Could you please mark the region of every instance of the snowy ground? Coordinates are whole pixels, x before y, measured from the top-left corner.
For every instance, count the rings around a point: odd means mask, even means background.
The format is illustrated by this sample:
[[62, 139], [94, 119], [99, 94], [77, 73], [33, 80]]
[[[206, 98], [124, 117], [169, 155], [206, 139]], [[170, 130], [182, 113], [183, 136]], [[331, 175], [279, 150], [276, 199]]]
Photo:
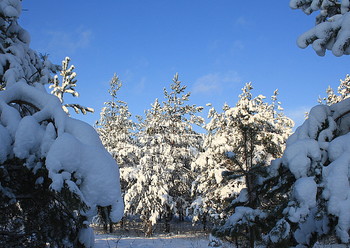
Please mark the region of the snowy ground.
[[123, 237], [114, 235], [100, 234], [96, 235], [95, 242], [95, 248], [197, 248], [208, 247], [209, 240], [205, 237], [199, 237], [183, 235], [177, 235], [171, 236], [161, 235], [154, 237], [150, 238], [138, 237]]
[[[115, 226], [113, 234], [105, 234], [100, 226], [94, 226], [95, 234], [95, 248], [205, 248], [209, 247], [209, 240], [210, 232], [208, 231], [204, 232], [201, 225], [197, 225], [193, 226], [191, 222], [186, 221], [182, 222], [175, 221], [171, 222], [171, 234], [166, 234], [163, 232], [165, 224], [160, 222], [155, 225], [153, 237], [149, 238], [144, 237], [144, 233], [142, 229], [142, 223], [138, 221], [127, 219], [124, 223], [124, 229], [119, 226]], [[316, 243], [312, 248], [346, 248], [350, 247], [345, 245], [335, 245], [337, 239], [333, 238], [329, 238]], [[223, 244], [217, 248], [235, 248], [234, 244], [221, 242]], [[255, 248], [264, 248], [264, 246], [259, 245]], [[211, 239], [216, 239], [212, 237]]]
[[[137, 237], [124, 237], [115, 235], [99, 234], [95, 236], [95, 248], [199, 248], [212, 247], [207, 245], [210, 243], [208, 238], [204, 236], [200, 237], [184, 235], [172, 235], [174, 236], [159, 235], [151, 238]], [[345, 245], [334, 245], [318, 244], [316, 243], [313, 248], [345, 248], [350, 247]], [[219, 248], [234, 248], [235, 246], [231, 244], [224, 244]], [[263, 248], [263, 246], [258, 246], [258, 248]]]

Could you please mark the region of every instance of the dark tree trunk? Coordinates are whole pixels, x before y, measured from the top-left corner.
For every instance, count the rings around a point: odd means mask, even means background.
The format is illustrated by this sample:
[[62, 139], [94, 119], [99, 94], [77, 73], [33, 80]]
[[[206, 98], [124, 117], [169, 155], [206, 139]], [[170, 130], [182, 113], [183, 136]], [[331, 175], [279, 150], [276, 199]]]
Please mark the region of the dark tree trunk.
[[169, 218], [166, 218], [165, 221], [165, 231], [166, 233], [170, 233], [170, 222]]
[[[258, 199], [256, 191], [254, 185], [255, 187], [255, 182], [256, 176], [251, 174], [247, 174], [249, 175], [246, 175], [246, 181], [248, 193], [248, 206], [254, 209], [257, 208], [258, 204]], [[254, 226], [250, 226], [249, 229], [249, 246], [250, 248], [254, 248], [254, 246], [256, 238], [256, 227]]]
[[121, 228], [124, 229], [125, 225], [125, 217], [122, 217], [121, 221], [120, 222]]
[[254, 227], [250, 227], [249, 230], [249, 240], [250, 248], [254, 248], [255, 246], [255, 229]]
[[153, 229], [152, 222], [148, 220], [146, 220], [144, 225], [145, 229], [145, 236], [147, 237], [151, 237], [153, 233]]
[[102, 207], [101, 212], [101, 216], [103, 223], [103, 228], [106, 233], [108, 232], [111, 233], [113, 232], [113, 223], [110, 218], [111, 206], [107, 206], [109, 207]]
[[113, 224], [111, 220], [109, 223], [109, 233], [113, 233], [114, 229], [113, 231]]
[[165, 231], [166, 233], [170, 233], [170, 222], [172, 218], [172, 215], [171, 210], [169, 206], [167, 206], [166, 209], [165, 224]]
[[207, 216], [205, 213], [202, 218], [203, 230], [204, 231], [206, 231], [207, 227]]
[[179, 211], [179, 221], [183, 221], [182, 222], [184, 221], [184, 216], [182, 208], [180, 206]]

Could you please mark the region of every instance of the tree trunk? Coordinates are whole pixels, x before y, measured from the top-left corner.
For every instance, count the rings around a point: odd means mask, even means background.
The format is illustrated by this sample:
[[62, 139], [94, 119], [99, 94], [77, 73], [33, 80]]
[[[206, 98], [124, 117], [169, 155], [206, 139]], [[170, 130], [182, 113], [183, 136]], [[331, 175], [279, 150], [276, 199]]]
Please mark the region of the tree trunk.
[[179, 211], [179, 221], [183, 221], [182, 222], [184, 221], [184, 216], [182, 208], [180, 206]]
[[121, 228], [124, 229], [125, 225], [125, 217], [123, 216], [120, 222]]
[[250, 248], [254, 248], [255, 246], [255, 229], [254, 227], [250, 227], [249, 230], [249, 240]]
[[172, 215], [171, 210], [169, 206], [167, 206], [166, 209], [165, 224], [165, 231], [166, 233], [170, 233], [170, 222], [172, 218]]
[[112, 221], [109, 221], [109, 233], [113, 233], [114, 229], [113, 231], [113, 225]]
[[170, 233], [170, 224], [168, 219], [166, 219], [165, 226], [165, 231], [166, 233]]
[[203, 230], [204, 231], [206, 231], [207, 223], [207, 217], [205, 213], [202, 218]]
[[145, 232], [145, 236], [147, 237], [151, 237], [153, 233], [153, 229], [152, 222], [148, 220], [146, 220], [144, 224]]
[[[257, 194], [255, 190], [255, 175], [249, 174], [247, 175], [246, 176], [246, 182], [248, 193], [248, 206], [254, 209], [257, 208], [258, 203]], [[256, 235], [255, 226], [250, 226], [249, 229], [249, 243], [250, 248], [254, 248], [255, 241], [256, 239]]]

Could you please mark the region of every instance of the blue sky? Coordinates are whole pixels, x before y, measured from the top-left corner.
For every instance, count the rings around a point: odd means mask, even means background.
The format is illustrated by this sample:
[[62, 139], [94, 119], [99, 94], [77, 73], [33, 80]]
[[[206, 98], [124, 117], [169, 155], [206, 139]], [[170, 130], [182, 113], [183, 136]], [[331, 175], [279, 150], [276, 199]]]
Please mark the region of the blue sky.
[[69, 101], [95, 108], [95, 114], [79, 115], [74, 117], [92, 124], [99, 118], [99, 114], [104, 102], [110, 99], [108, 93], [109, 81], [116, 72], [124, 84], [118, 98], [127, 102], [132, 113], [140, 116], [156, 98], [163, 99], [163, 88], [170, 85], [173, 75], [178, 72], [181, 80], [192, 93], [190, 103], [202, 106], [209, 102], [219, 110], [226, 101], [231, 107], [236, 103], [242, 88], [246, 82], [252, 82], [254, 87], [253, 94], [269, 96], [278, 88], [285, 113], [296, 121], [297, 125], [301, 124], [304, 113], [317, 103], [318, 95], [324, 96], [329, 84], [335, 89], [348, 72], [349, 57], [345, 56], [338, 58], [329, 53], [324, 57], [318, 57], [311, 47], [303, 50], [297, 47], [296, 38], [305, 31], [313, 27], [315, 16], [307, 16], [299, 10], [290, 10], [288, 1], [275, 0], [269, 1], [195, 0], [106, 0], [102, 1], [64, 0], [25, 0], [22, 5], [25, 10], [18, 21], [31, 35], [32, 40], [31, 47], [41, 53], [49, 54], [52, 62], [59, 64], [68, 55], [76, 68], [78, 82], [77, 89], [81, 96]]

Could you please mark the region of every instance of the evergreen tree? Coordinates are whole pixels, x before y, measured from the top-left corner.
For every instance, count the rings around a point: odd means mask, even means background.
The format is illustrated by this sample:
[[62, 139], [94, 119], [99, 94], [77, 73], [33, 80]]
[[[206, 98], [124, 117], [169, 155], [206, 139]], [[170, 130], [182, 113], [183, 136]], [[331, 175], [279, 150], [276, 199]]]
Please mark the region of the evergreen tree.
[[335, 103], [337, 103], [344, 100], [350, 96], [350, 76], [348, 75], [347, 74], [344, 80], [340, 80], [340, 84], [338, 87], [337, 92], [338, 90], [338, 95], [335, 94], [333, 89], [329, 86], [326, 91], [327, 95], [327, 97], [322, 98], [317, 101], [322, 104], [323, 103], [327, 105], [331, 105]]
[[331, 50], [335, 56], [350, 55], [349, 38], [350, 40], [349, 25], [350, 21], [349, 17], [350, 5], [348, 0], [290, 0], [290, 7], [293, 9], [301, 9], [305, 14], [309, 15], [314, 12], [320, 12], [316, 17], [316, 26], [303, 34], [298, 39], [298, 47], [305, 48], [311, 44], [313, 48], [319, 56], [324, 56], [326, 51], [327, 50]]
[[[139, 162], [140, 152], [140, 146], [137, 144], [136, 133], [137, 124], [133, 122], [131, 113], [129, 112], [127, 103], [117, 99], [117, 94], [122, 86], [122, 84], [117, 75], [114, 75], [110, 82], [110, 86], [109, 93], [112, 99], [104, 103], [105, 106], [100, 113], [100, 120], [96, 122], [97, 131], [105, 148], [110, 152], [120, 167], [121, 179], [121, 187], [123, 195], [127, 192], [130, 187], [134, 184], [135, 178], [133, 177], [136, 166]], [[112, 226], [109, 219], [109, 210], [107, 209], [101, 208], [99, 212], [100, 221], [104, 224], [105, 229], [107, 229], [107, 224], [110, 224], [110, 232]]]
[[349, 100], [347, 94], [348, 77], [342, 81], [338, 89], [339, 95], [335, 94], [333, 90], [328, 90], [328, 96], [325, 100], [327, 104], [315, 106], [310, 112], [307, 120], [287, 139], [285, 151], [282, 158], [274, 160], [266, 169], [266, 175], [261, 177], [257, 192], [262, 200], [260, 206], [255, 209], [246, 209], [242, 208], [230, 217], [223, 227], [216, 230], [220, 234], [225, 234], [225, 230], [232, 230], [230, 234], [234, 234], [242, 224], [261, 228], [261, 237], [269, 247], [288, 247], [298, 245], [312, 247], [317, 240], [336, 236], [338, 242], [346, 244], [350, 243], [349, 232], [350, 228], [348, 224], [349, 217], [348, 213], [347, 196], [350, 192], [348, 171], [349, 167], [349, 154], [347, 149], [349, 140]]
[[[217, 151], [222, 157], [222, 162], [228, 170], [223, 172], [224, 180], [228, 182], [242, 180], [244, 188], [240, 191], [239, 195], [235, 194], [229, 199], [231, 201], [226, 210], [230, 211], [234, 210], [233, 215], [229, 217], [224, 225], [214, 230], [215, 235], [226, 237], [229, 239], [239, 236], [245, 237], [250, 243], [250, 247], [254, 247], [255, 241], [258, 235], [258, 225], [253, 225], [252, 222], [258, 224], [259, 218], [263, 218], [264, 214], [259, 208], [264, 206], [264, 199], [260, 198], [259, 189], [260, 177], [264, 176], [266, 170], [266, 166], [270, 164], [271, 160], [282, 155], [284, 145], [287, 138], [290, 133], [293, 122], [283, 114], [280, 104], [277, 100], [277, 91], [274, 92], [271, 104], [264, 102], [265, 97], [261, 95], [253, 98], [251, 91], [253, 88], [250, 82], [245, 86], [236, 106], [231, 108], [227, 106], [224, 109], [224, 122], [215, 133], [221, 141], [221, 146]], [[213, 144], [219, 144], [214, 141]]]
[[18, 24], [18, 18], [21, 13], [21, 1], [11, 1], [1, 0], [0, 19], [0, 54], [1, 58], [0, 69], [0, 89], [4, 89], [22, 79], [24, 79], [27, 83], [31, 85], [39, 83], [42, 84], [47, 84], [51, 78], [50, 73], [55, 73], [59, 67], [52, 64], [47, 58], [47, 56], [40, 56], [29, 47], [30, 41], [30, 34]]
[[21, 0], [1, 0], [0, 5], [0, 80], [1, 84], [0, 101], [0, 213], [0, 247], [93, 247], [93, 230], [89, 226], [90, 220], [96, 210], [96, 206], [111, 206], [111, 216], [116, 221], [121, 218], [123, 206], [119, 189], [119, 171], [114, 161], [104, 149], [96, 133], [90, 126], [80, 121], [68, 117], [62, 109], [61, 102], [54, 96], [48, 94], [43, 86], [51, 80], [51, 73], [55, 72], [57, 67], [51, 64], [45, 56], [40, 57], [29, 47], [30, 39], [29, 34], [19, 25], [17, 21], [21, 11]]
[[193, 221], [196, 222], [201, 221], [203, 224], [203, 229], [206, 229], [206, 225], [208, 221], [219, 223], [219, 221], [227, 217], [224, 211], [228, 205], [226, 199], [239, 192], [242, 186], [242, 182], [238, 180], [229, 182], [223, 178], [222, 173], [230, 168], [227, 162], [228, 158], [227, 155], [230, 155], [233, 148], [230, 145], [230, 140], [232, 137], [232, 126], [227, 126], [227, 117], [224, 113], [230, 108], [225, 104], [223, 108], [224, 112], [219, 113], [213, 108], [209, 109], [208, 117], [211, 121], [204, 126], [208, 133], [204, 137], [203, 147], [197, 158], [191, 165], [193, 172], [197, 175], [192, 185], [192, 192], [194, 199], [189, 209], [190, 213], [193, 217]]
[[120, 166], [121, 168], [130, 167], [134, 167], [138, 162], [139, 157], [138, 152], [139, 149], [136, 141], [135, 132], [137, 127], [131, 118], [132, 116], [129, 111], [127, 103], [117, 99], [117, 94], [122, 86], [122, 82], [119, 80], [118, 76], [114, 75], [110, 82], [110, 87], [109, 92], [112, 98], [111, 100], [104, 103], [105, 106], [100, 113], [100, 120], [96, 124], [97, 130], [100, 136], [102, 142], [106, 148], [112, 155]]
[[74, 97], [78, 97], [79, 93], [75, 90], [77, 80], [75, 79], [76, 75], [76, 73], [72, 71], [76, 68], [72, 64], [69, 68], [70, 57], [66, 57], [62, 62], [62, 65], [61, 69], [60, 74], [62, 78], [61, 86], [57, 75], [53, 78], [52, 83], [49, 87], [54, 89], [50, 92], [59, 98], [62, 104], [62, 107], [64, 111], [68, 114], [69, 114], [68, 106], [69, 107], [74, 109], [74, 110], [78, 115], [81, 111], [81, 113], [85, 114], [88, 112], [94, 112], [94, 109], [87, 107], [82, 106], [79, 104], [63, 104], [64, 100], [64, 94], [67, 93], [71, 94]]
[[146, 235], [152, 235], [152, 226], [157, 222], [160, 217], [164, 218], [166, 225], [166, 232], [170, 231], [169, 222], [174, 214], [182, 218], [185, 210], [190, 201], [190, 189], [193, 176], [190, 169], [190, 165], [193, 158], [193, 154], [199, 146], [202, 137], [192, 130], [192, 123], [201, 123], [202, 119], [194, 115], [203, 108], [185, 104], [189, 99], [190, 93], [185, 93], [186, 87], [182, 85], [176, 74], [171, 85], [171, 91], [164, 90], [165, 100], [162, 105], [157, 99], [152, 106], [152, 108], [146, 112], [146, 116], [141, 125], [141, 130], [139, 134], [139, 140], [141, 144], [141, 157], [140, 162], [135, 173], [136, 182], [125, 195], [126, 210], [132, 214], [140, 214], [141, 218], [145, 222]]
[[339, 188], [336, 184], [344, 182], [346, 174], [340, 176], [342, 170], [349, 165], [345, 160], [346, 154], [342, 153], [349, 127], [348, 117], [349, 75], [345, 79], [339, 81], [338, 96], [330, 86], [326, 91], [328, 96], [318, 101], [325, 104], [314, 107], [311, 111], [308, 118], [287, 141], [287, 147], [282, 159], [274, 161], [269, 171], [269, 175], [266, 180], [272, 182], [264, 191], [272, 190], [272, 194], [266, 195], [276, 201], [278, 196], [284, 195], [284, 201], [279, 204], [279, 211], [274, 213], [266, 240], [276, 247], [291, 245], [300, 244], [312, 246], [318, 239], [335, 235], [341, 243], [349, 243], [348, 228], [343, 221], [347, 218], [342, 207], [342, 200], [337, 200], [340, 194], [346, 194], [349, 190], [347, 183]]
[[299, 244], [312, 247], [315, 242], [322, 238], [336, 235], [341, 243], [349, 243], [349, 227], [346, 223], [348, 219], [345, 195], [349, 193], [348, 175], [345, 171], [349, 166], [347, 152], [344, 148], [348, 138], [349, 123], [348, 110], [349, 98], [341, 102], [330, 105], [332, 106], [322, 105], [316, 106], [311, 110], [308, 118], [287, 141], [287, 146], [282, 158], [273, 162], [268, 171], [268, 175], [265, 179], [265, 191], [272, 190], [271, 194], [266, 195], [273, 202], [277, 202], [274, 211], [267, 212], [268, 228], [265, 233], [265, 241], [274, 247], [288, 247]]

